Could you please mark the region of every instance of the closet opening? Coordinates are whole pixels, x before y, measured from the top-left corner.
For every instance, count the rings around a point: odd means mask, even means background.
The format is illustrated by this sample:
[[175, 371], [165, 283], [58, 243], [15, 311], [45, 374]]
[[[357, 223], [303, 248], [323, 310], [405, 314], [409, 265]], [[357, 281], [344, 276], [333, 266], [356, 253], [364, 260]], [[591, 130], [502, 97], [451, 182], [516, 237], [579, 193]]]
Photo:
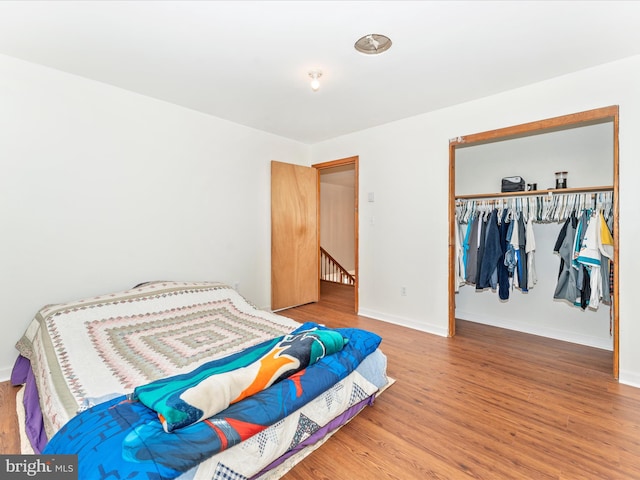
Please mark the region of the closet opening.
[[[449, 141], [449, 336], [455, 335], [457, 318], [609, 350], [613, 358], [613, 376], [618, 379], [619, 347], [618, 314], [618, 271], [615, 267], [618, 256], [618, 148], [619, 110], [617, 105], [455, 138]], [[594, 219], [592, 228], [605, 222], [612, 237], [604, 249], [612, 259], [609, 266], [607, 256], [598, 256], [599, 265], [576, 262], [571, 268], [563, 273], [562, 252], [556, 252], [567, 223], [574, 225], [580, 218], [585, 228]], [[511, 269], [506, 284], [503, 267], [501, 282], [497, 282], [497, 271], [492, 268], [494, 260], [502, 264], [509, 243], [492, 236], [490, 245], [482, 244], [486, 239], [487, 225], [492, 225], [491, 236], [512, 220], [512, 228], [520, 223], [520, 234], [531, 233], [530, 249], [534, 245], [530, 256], [521, 240], [522, 257], [517, 265], [512, 245], [507, 257]], [[516, 185], [515, 192], [502, 192], [501, 179], [516, 176], [523, 178], [524, 187]], [[569, 276], [581, 287], [581, 295], [572, 302], [574, 290], [569, 294], [559, 285]], [[531, 270], [517, 271], [532, 258], [537, 282], [531, 276]], [[478, 253], [484, 258], [485, 248], [493, 249], [484, 264], [477, 263]], [[563, 172], [563, 183], [556, 184], [556, 172]], [[597, 288], [606, 289], [601, 296]]]

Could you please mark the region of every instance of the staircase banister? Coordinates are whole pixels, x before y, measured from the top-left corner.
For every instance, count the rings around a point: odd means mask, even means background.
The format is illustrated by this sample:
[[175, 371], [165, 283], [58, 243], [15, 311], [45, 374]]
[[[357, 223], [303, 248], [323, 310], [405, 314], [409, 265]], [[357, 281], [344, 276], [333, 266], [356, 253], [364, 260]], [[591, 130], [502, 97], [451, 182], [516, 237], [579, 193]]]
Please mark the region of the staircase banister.
[[[334, 257], [321, 246], [320, 248], [321, 256], [325, 256], [330, 264], [337, 268], [340, 273], [341, 278], [346, 278], [348, 282], [335, 282], [338, 283], [342, 283], [355, 284], [355, 276], [347, 271]], [[321, 262], [321, 267], [323, 265]]]

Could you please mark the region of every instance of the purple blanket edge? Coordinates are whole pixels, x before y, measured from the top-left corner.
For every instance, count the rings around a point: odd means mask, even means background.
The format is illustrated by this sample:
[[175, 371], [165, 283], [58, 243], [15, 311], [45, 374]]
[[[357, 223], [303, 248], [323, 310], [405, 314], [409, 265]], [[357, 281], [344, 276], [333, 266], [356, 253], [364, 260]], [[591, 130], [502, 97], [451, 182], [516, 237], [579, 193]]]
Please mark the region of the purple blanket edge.
[[15, 386], [21, 385], [25, 386], [23, 402], [25, 410], [25, 428], [27, 436], [35, 453], [39, 455], [48, 442], [44, 426], [42, 413], [39, 402], [39, 397], [34, 375], [31, 366], [30, 360], [23, 356], [19, 355], [14, 365], [11, 376], [11, 384]]

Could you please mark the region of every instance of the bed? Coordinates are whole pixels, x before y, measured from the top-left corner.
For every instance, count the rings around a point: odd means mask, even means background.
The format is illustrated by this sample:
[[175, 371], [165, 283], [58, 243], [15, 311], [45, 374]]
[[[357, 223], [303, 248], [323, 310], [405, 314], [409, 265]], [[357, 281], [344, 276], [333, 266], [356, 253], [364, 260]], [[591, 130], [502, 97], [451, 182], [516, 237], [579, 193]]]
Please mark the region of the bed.
[[[388, 383], [385, 360], [377, 334], [357, 329], [328, 329], [319, 322], [300, 323], [274, 313], [258, 309], [231, 287], [218, 282], [149, 282], [129, 290], [63, 304], [45, 306], [36, 315], [16, 345], [20, 354], [11, 377], [14, 384], [24, 384], [25, 433], [35, 454], [78, 454], [80, 479], [100, 478], [108, 471], [118, 472], [119, 478], [178, 478], [182, 480], [217, 479], [270, 479], [279, 478], [369, 404]], [[243, 395], [210, 411], [196, 404], [199, 418], [185, 416], [182, 404], [172, 408], [189, 420], [167, 429], [166, 412], [144, 402], [141, 391], [172, 387], [203, 372], [205, 367], [222, 378], [265, 364], [265, 357], [273, 358], [272, 350], [296, 341], [303, 353], [296, 370], [278, 370], [271, 381], [254, 390], [244, 388]], [[326, 350], [327, 338], [338, 335], [335, 350]], [[204, 400], [220, 397], [211, 390], [202, 390]]]

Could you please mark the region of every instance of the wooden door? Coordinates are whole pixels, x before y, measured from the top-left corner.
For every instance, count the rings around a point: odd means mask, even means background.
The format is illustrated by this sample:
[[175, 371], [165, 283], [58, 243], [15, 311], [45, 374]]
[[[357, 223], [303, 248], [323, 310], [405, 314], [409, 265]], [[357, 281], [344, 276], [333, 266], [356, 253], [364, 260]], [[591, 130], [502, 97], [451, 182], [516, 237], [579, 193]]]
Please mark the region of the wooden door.
[[273, 161], [271, 166], [271, 307], [273, 311], [319, 301], [319, 279], [318, 190], [317, 170], [313, 168]]

